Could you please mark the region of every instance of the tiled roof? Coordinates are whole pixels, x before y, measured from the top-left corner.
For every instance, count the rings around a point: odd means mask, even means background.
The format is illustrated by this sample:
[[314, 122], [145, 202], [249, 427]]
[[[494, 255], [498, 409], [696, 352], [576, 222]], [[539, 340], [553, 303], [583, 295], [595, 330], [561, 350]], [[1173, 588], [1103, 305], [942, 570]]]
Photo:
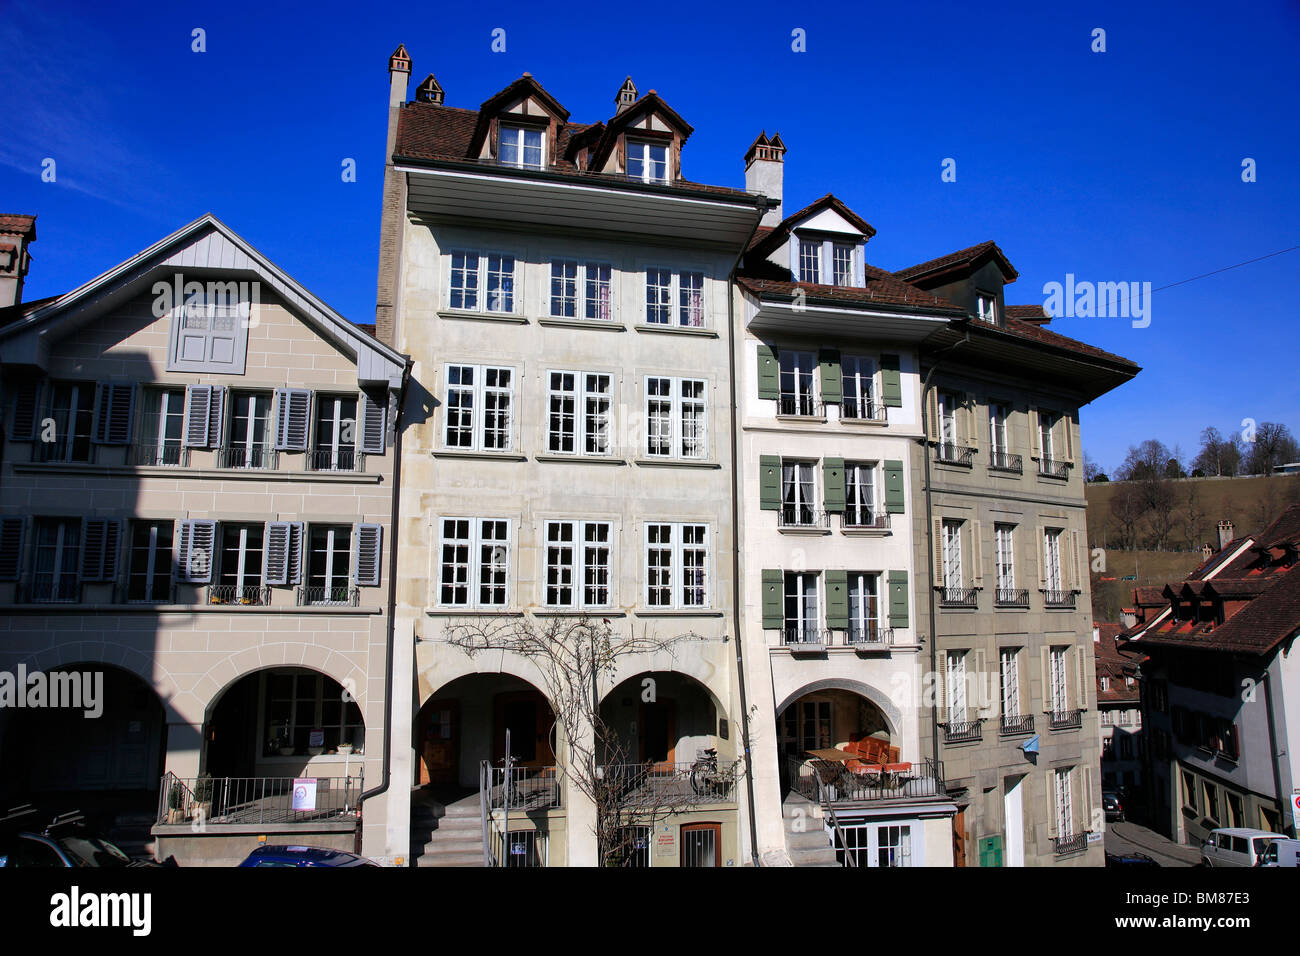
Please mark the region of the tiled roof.
[[833, 210], [869, 238], [876, 234], [876, 230], [867, 222], [831, 193], [827, 193], [801, 209], [787, 216], [774, 227], [760, 227], [763, 231], [761, 237], [757, 234], [749, 247], [749, 251], [767, 251], [785, 241], [799, 221], [825, 209]]
[[942, 272], [956, 266], [972, 262], [986, 254], [994, 254], [1000, 261], [1000, 265], [1009, 282], [1019, 275], [995, 242], [989, 240], [970, 247], [956, 251], [946, 255], [896, 271], [895, 275], [905, 279], [913, 279]]
[[37, 217], [33, 215], [17, 214], [0, 214], [0, 234], [24, 235], [30, 233], [31, 240], [35, 241], [35, 222]]
[[376, 336], [376, 325], [372, 323], [371, 324], [361, 323], [353, 323], [357, 328], [372, 338]]
[[1005, 305], [1004, 309], [1005, 315], [1009, 318], [1013, 318], [1036, 325], [1044, 325], [1050, 323], [1052, 317], [1043, 305]]
[[971, 317], [968, 324], [973, 329], [1005, 333], [1012, 337], [1033, 342], [1089, 357], [1124, 365], [1137, 369], [1136, 364], [1123, 357], [1088, 344], [1054, 332], [1022, 320], [1007, 316], [1003, 327]]
[[797, 290], [802, 290], [809, 301], [819, 300], [836, 304], [868, 306], [875, 305], [901, 305], [952, 312], [959, 311], [952, 303], [899, 280], [889, 273], [868, 265], [865, 269], [866, 284], [864, 288], [802, 283], [743, 275], [736, 279], [741, 286], [758, 296], [792, 298]]
[[[1099, 636], [1094, 642], [1094, 651], [1098, 702], [1132, 703], [1139, 699], [1140, 689], [1136, 681], [1131, 685], [1126, 684], [1125, 678], [1135, 676], [1136, 667], [1143, 657], [1136, 649], [1116, 640], [1123, 628], [1119, 623], [1096, 622]], [[1110, 686], [1103, 691], [1100, 678], [1105, 676], [1110, 678]]]

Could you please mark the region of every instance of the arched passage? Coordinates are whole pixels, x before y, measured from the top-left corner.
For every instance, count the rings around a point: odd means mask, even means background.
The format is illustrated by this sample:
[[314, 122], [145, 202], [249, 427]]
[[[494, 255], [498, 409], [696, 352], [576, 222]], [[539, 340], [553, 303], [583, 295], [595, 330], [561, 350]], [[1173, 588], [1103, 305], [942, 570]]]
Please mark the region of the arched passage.
[[607, 694], [601, 702], [600, 714], [614, 741], [622, 761], [630, 763], [691, 764], [706, 747], [718, 750], [720, 759], [729, 760], [735, 756], [735, 743], [725, 709], [707, 687], [692, 677], [672, 671], [650, 671], [627, 678]]
[[830, 679], [805, 685], [785, 699], [777, 710], [778, 753], [783, 763], [789, 758], [802, 759], [810, 751], [831, 748], [843, 748], [870, 740], [873, 750], [884, 748], [880, 754], [882, 760], [887, 759], [894, 748], [896, 758], [899, 712], [887, 697], [874, 688], [854, 681]]

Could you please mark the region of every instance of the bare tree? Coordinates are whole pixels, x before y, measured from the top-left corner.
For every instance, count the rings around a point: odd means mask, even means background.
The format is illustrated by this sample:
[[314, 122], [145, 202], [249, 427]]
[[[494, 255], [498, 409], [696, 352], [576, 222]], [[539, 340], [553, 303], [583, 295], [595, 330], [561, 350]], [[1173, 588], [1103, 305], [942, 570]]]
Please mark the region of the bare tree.
[[1174, 516], [1177, 503], [1174, 483], [1167, 479], [1153, 476], [1140, 484], [1147, 508], [1148, 524], [1155, 550], [1165, 550], [1176, 522]]
[[1238, 473], [1242, 459], [1241, 440], [1235, 431], [1225, 438], [1216, 427], [1210, 426], [1203, 430], [1200, 437], [1201, 447], [1192, 464], [1192, 468], [1206, 476], [1234, 476]]
[[[601, 866], [627, 865], [632, 857], [629, 839], [632, 826], [653, 826], [654, 821], [694, 806], [691, 789], [697, 782], [674, 773], [664, 775], [653, 762], [639, 763], [631, 758], [631, 747], [601, 715], [601, 686], [617, 677], [620, 662], [637, 655], [672, 654], [680, 643], [701, 638], [692, 632], [661, 639], [644, 630], [616, 631], [608, 619], [576, 617], [456, 620], [447, 626], [446, 641], [473, 656], [488, 651], [504, 651], [535, 664], [568, 752], [560, 772], [595, 806], [598, 854]], [[731, 791], [739, 775], [740, 760], [706, 775], [705, 786]]]
[[1275, 466], [1295, 461], [1300, 455], [1300, 448], [1287, 425], [1270, 422], [1262, 422], [1256, 428], [1253, 441], [1250, 445], [1247, 454], [1247, 472], [1256, 475], [1268, 475], [1272, 473]]
[[1201, 501], [1198, 489], [1198, 482], [1189, 482], [1186, 488], [1183, 511], [1183, 522], [1189, 548], [1193, 550], [1201, 546], [1200, 538], [1206, 513]]
[[1123, 550], [1132, 550], [1137, 546], [1138, 524], [1147, 509], [1144, 497], [1140, 489], [1136, 485], [1126, 483], [1116, 487], [1109, 504], [1111, 515], [1117, 525], [1119, 536], [1118, 547]]

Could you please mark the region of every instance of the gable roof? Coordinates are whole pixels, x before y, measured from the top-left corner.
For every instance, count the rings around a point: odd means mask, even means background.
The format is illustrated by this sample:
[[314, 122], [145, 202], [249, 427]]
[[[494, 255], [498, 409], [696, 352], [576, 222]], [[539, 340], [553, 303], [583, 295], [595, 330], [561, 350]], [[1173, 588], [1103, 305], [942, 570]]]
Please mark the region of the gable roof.
[[875, 229], [834, 195], [829, 192], [801, 209], [787, 216], [774, 227], [761, 227], [751, 242], [748, 252], [758, 255], [765, 255], [785, 242], [800, 222], [820, 212], [827, 210], [834, 211], [869, 239], [877, 233]]
[[6, 360], [41, 364], [47, 341], [58, 340], [108, 310], [150, 288], [156, 278], [186, 269], [205, 276], [246, 274], [264, 282], [296, 314], [356, 361], [360, 380], [397, 386], [408, 363], [407, 357], [365, 333], [333, 310], [209, 212], [68, 293], [15, 307], [21, 314], [0, 328], [0, 343], [4, 343]]
[[[491, 122], [505, 106], [517, 100], [536, 97], [554, 117], [561, 127], [567, 122], [570, 113], [526, 71], [523, 75], [495, 94], [484, 101], [476, 115], [475, 126], [466, 149], [468, 156], [477, 156], [488, 134]], [[557, 155], [561, 154], [557, 143]]]
[[898, 277], [915, 282], [919, 281], [934, 282], [953, 272], [976, 268], [989, 259], [997, 263], [1007, 283], [1015, 281], [1019, 274], [995, 242], [989, 240], [895, 272]]

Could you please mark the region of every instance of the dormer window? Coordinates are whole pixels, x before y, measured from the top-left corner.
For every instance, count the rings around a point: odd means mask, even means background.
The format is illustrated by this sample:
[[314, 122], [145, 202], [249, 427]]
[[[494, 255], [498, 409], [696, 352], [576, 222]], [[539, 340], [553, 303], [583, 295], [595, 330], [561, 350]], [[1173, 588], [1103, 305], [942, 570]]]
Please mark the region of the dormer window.
[[507, 126], [503, 125], [500, 130], [499, 143], [499, 164], [520, 168], [543, 169], [544, 132], [539, 129]]
[[627, 173], [630, 178], [649, 183], [668, 183], [668, 145], [648, 142], [629, 140], [627, 144]]
[[854, 278], [853, 255], [854, 248], [851, 244], [837, 243], [833, 247], [833, 283], [837, 286], [854, 286]]
[[838, 242], [830, 239], [810, 238], [798, 238], [798, 281], [813, 284], [826, 284], [842, 287], [855, 287], [861, 285], [858, 275], [858, 265], [860, 260], [859, 245], [849, 242]]
[[820, 258], [822, 243], [818, 241], [800, 240], [799, 257], [800, 282], [820, 284], [821, 280]]
[[977, 313], [979, 318], [984, 321], [996, 325], [1000, 324], [997, 314], [996, 301], [996, 297], [991, 294], [984, 292], [977, 292]]

